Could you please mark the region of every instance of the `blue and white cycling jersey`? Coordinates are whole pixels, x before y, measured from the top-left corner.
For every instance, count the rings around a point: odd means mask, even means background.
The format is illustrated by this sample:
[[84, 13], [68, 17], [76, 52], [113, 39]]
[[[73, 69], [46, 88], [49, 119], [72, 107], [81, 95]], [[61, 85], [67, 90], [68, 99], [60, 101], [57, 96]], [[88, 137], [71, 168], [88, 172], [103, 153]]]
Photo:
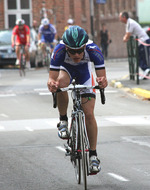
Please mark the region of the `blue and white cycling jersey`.
[[51, 58], [50, 70], [59, 71], [59, 70], [63, 70], [67, 72], [70, 77], [70, 84], [73, 78], [76, 78], [76, 81], [78, 84], [93, 85], [93, 77], [92, 73], [91, 62], [93, 62], [96, 70], [101, 69], [105, 69], [104, 60], [103, 56], [100, 49], [99, 48], [93, 41], [89, 40], [86, 45], [85, 51], [84, 52], [84, 56], [81, 62], [77, 63], [73, 62], [73, 60], [69, 56], [65, 48], [65, 44], [61, 41], [60, 42], [55, 48]]
[[52, 43], [54, 41], [55, 35], [57, 32], [55, 28], [52, 24], [49, 24], [49, 26], [46, 30], [43, 25], [40, 25], [39, 30], [40, 35], [41, 33], [41, 41], [43, 42]]

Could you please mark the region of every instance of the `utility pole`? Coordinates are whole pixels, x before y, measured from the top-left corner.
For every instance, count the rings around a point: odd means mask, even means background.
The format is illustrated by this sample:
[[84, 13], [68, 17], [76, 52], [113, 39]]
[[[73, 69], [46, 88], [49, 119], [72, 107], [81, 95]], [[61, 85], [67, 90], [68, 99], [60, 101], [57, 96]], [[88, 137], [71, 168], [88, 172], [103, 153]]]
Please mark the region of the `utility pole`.
[[91, 30], [92, 40], [94, 40], [94, 21], [93, 23], [94, 17], [94, 7], [93, 0], [90, 0], [90, 18], [91, 26]]

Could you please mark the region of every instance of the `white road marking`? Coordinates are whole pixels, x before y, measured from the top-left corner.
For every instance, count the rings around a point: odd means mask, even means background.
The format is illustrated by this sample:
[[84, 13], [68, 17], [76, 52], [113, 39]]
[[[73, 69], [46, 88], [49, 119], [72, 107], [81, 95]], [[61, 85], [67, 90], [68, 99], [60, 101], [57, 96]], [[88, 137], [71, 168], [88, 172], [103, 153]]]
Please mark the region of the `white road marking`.
[[30, 127], [25, 127], [26, 129], [27, 130], [31, 132], [35, 131]]
[[57, 149], [63, 152], [66, 152], [65, 148], [64, 148], [60, 146], [56, 146]]
[[16, 96], [16, 94], [0, 94], [0, 97], [11, 97]]
[[[141, 146], [145, 146], [150, 148], [150, 143], [149, 142], [145, 142], [149, 140], [150, 142], [150, 136], [139, 136], [141, 137], [137, 136], [130, 136], [128, 137], [123, 137], [121, 138], [127, 142], [137, 144]], [[138, 140], [139, 138], [143, 140]], [[145, 139], [143, 138], [146, 137]]]
[[44, 92], [46, 93], [42, 92], [38, 94], [41, 96], [46, 95], [52, 95], [52, 93], [50, 92]]
[[139, 125], [143, 124], [141, 125], [150, 125], [150, 117], [148, 116], [116, 116], [112, 117], [107, 117], [107, 120], [117, 123], [121, 124], [122, 125], [132, 125], [134, 124]]
[[8, 118], [8, 115], [2, 113], [1, 115], [0, 113], [1, 118], [2, 117]]
[[117, 93], [119, 91], [113, 90], [106, 90], [105, 93]]
[[37, 88], [39, 89], [34, 89], [34, 91], [39, 91], [37, 92], [44, 91], [48, 91], [48, 88]]
[[129, 181], [129, 180], [121, 176], [114, 173], [108, 173], [108, 175], [109, 175], [116, 179], [120, 181], [124, 181], [125, 182]]
[[0, 126], [0, 131], [4, 131], [5, 129], [5, 127], [4, 126]]
[[[34, 119], [16, 120], [6, 120], [0, 121], [0, 126], [6, 127], [5, 128], [5, 130], [8, 131], [20, 131], [27, 130], [26, 127], [28, 127], [32, 129], [33, 130], [47, 130], [56, 129], [57, 131], [57, 123], [59, 122], [59, 118], [46, 118], [42, 119]], [[98, 124], [98, 127], [102, 128], [103, 127], [124, 127], [124, 125], [127, 127], [132, 125], [133, 124], [137, 126], [138, 128], [139, 122], [138, 117], [139, 119], [146, 121], [141, 124], [149, 127], [150, 117], [150, 116], [114, 116], [110, 117], [104, 116], [96, 116], [96, 120]], [[127, 120], [131, 121], [134, 120], [134, 122], [128, 123], [125, 121]], [[71, 118], [67, 118], [69, 119], [69, 125], [67, 126], [70, 126], [70, 122]], [[132, 139], [129, 141], [134, 140], [136, 139]], [[117, 121], [119, 120], [120, 122]], [[122, 117], [122, 121], [121, 119]], [[124, 124], [123, 122], [124, 120]], [[141, 141], [143, 141], [142, 139]]]

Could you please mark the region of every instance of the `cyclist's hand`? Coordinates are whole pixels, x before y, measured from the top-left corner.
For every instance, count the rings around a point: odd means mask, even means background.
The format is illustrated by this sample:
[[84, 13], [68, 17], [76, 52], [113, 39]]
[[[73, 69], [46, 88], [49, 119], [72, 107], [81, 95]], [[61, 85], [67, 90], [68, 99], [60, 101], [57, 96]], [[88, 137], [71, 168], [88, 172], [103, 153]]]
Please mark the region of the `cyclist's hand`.
[[104, 77], [97, 77], [96, 80], [100, 88], [105, 88], [108, 84], [106, 77], [102, 76]]
[[30, 47], [30, 43], [26, 43], [26, 46]]
[[38, 44], [40, 47], [41, 43], [41, 40], [38, 40]]
[[54, 81], [55, 80], [51, 80], [49, 79], [47, 83], [48, 88], [50, 92], [56, 92], [56, 91], [58, 88], [58, 82]]

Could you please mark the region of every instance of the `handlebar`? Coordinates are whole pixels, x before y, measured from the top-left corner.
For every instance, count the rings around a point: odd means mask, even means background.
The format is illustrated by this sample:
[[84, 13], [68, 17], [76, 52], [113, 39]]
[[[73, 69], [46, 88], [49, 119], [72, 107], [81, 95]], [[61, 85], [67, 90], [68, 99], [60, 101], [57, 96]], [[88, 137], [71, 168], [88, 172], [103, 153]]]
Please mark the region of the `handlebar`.
[[98, 85], [94, 86], [77, 85], [69, 85], [69, 86], [65, 88], [61, 88], [57, 89], [58, 90], [54, 93], [52, 93], [53, 99], [53, 108], [56, 108], [57, 106], [57, 93], [67, 91], [76, 89], [76, 90], [91, 89], [99, 89], [100, 93], [101, 101], [102, 104], [105, 104], [105, 99], [106, 101], [105, 96], [104, 89], [101, 89]]

